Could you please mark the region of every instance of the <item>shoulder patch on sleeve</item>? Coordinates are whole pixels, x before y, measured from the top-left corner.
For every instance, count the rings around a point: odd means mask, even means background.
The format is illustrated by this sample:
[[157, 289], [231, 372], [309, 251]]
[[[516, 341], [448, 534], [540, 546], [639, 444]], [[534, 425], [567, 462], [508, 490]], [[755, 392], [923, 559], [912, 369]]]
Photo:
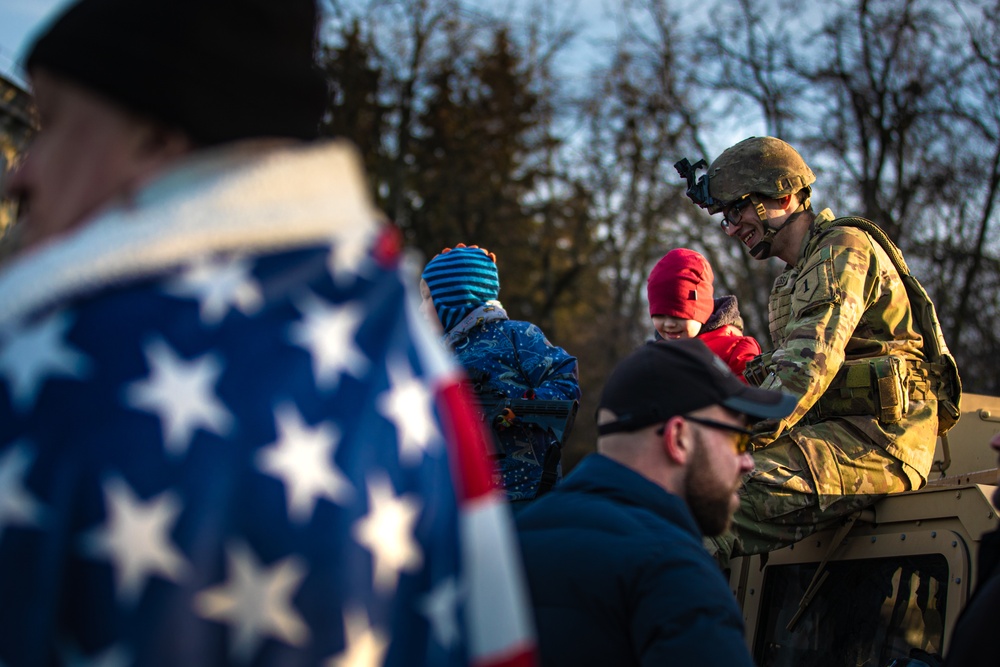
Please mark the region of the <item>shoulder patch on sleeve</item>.
[[823, 248], [820, 252], [822, 256], [819, 261], [814, 263], [798, 276], [791, 297], [791, 309], [793, 318], [816, 307], [839, 303], [840, 299], [833, 259], [828, 248]]

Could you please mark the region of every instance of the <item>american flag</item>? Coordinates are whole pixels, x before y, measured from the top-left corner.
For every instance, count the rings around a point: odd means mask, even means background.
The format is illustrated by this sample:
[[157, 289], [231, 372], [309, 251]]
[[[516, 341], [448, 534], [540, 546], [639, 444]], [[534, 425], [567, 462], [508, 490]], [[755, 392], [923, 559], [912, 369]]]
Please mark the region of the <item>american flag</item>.
[[96, 667], [234, 665], [533, 665], [533, 637], [510, 518], [490, 480], [483, 432], [459, 383], [458, 371], [423, 327], [401, 275], [393, 234], [380, 234], [270, 253], [214, 253], [156, 273], [83, 289], [24, 317], [0, 321], [0, 666], [65, 664]]

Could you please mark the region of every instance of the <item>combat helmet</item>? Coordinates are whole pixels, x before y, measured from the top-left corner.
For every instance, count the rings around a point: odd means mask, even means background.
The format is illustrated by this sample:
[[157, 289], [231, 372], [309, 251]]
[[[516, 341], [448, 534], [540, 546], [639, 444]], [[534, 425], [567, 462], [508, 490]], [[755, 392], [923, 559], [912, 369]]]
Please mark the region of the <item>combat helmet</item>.
[[750, 193], [759, 193], [771, 198], [779, 198], [796, 192], [811, 185], [817, 178], [796, 150], [786, 142], [773, 137], [750, 137], [725, 150], [707, 169], [708, 191], [715, 205], [708, 207], [710, 213], [716, 213], [729, 204]]
[[[692, 164], [685, 158], [674, 164], [680, 176], [687, 181], [686, 195], [696, 204], [714, 214], [724, 211], [726, 207], [747, 196], [754, 205], [754, 209], [765, 230], [762, 239], [750, 249], [751, 255], [758, 259], [769, 258], [774, 237], [803, 211], [810, 207], [811, 185], [817, 178], [796, 150], [787, 143], [774, 137], [749, 137], [724, 151], [708, 168], [706, 173], [699, 178], [696, 171], [706, 165], [705, 159]], [[766, 209], [757, 195], [777, 199], [800, 191], [804, 191], [804, 195], [800, 196], [796, 210], [777, 227], [771, 227], [767, 222]]]

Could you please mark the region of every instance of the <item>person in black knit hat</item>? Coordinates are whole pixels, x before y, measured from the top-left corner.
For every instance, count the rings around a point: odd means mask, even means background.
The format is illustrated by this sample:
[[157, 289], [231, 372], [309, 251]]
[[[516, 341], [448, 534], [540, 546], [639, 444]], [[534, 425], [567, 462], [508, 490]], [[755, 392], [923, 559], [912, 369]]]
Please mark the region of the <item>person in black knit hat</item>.
[[273, 666], [531, 664], [534, 644], [509, 509], [492, 487], [485, 434], [473, 419], [456, 368], [417, 313], [415, 289], [402, 271], [399, 238], [372, 204], [357, 153], [343, 142], [317, 139], [327, 92], [313, 60], [319, 15], [313, 0], [81, 0], [64, 11], [33, 43], [26, 61], [41, 121], [40, 131], [7, 185], [21, 203], [21, 246], [0, 272], [0, 665]]
[[212, 145], [250, 137], [273, 136], [315, 140], [326, 99], [326, 86], [313, 57], [316, 12], [311, 2], [260, 0], [173, 0], [169, 2], [125, 2], [121, 0], [94, 0], [74, 4], [35, 44], [27, 60], [28, 71], [42, 69], [75, 82], [138, 114], [148, 116], [182, 131], [199, 145]]
[[[8, 187], [12, 196], [20, 198], [28, 219], [18, 230], [18, 239], [29, 246], [80, 223], [110, 199], [127, 199], [153, 176], [198, 149], [251, 140], [259, 145], [252, 152], [261, 153], [263, 139], [316, 140], [326, 100], [326, 84], [314, 61], [317, 11], [311, 0], [276, 3], [269, 0], [181, 0], [173, 2], [131, 2], [127, 0], [88, 0], [71, 5], [31, 46], [26, 63], [43, 124], [53, 126], [67, 104], [73, 105], [71, 119], [83, 123], [77, 106], [103, 121], [97, 129], [58, 125], [59, 132], [44, 130], [20, 169], [12, 173]], [[103, 169], [76, 170], [73, 159], [101, 165]], [[51, 164], [53, 155], [59, 155], [59, 165]]]

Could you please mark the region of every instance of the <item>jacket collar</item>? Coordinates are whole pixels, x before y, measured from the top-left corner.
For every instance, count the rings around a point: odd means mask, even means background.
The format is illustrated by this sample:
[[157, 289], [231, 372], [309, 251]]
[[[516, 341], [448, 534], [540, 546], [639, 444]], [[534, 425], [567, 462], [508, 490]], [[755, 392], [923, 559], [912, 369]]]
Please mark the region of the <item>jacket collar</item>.
[[197, 256], [219, 252], [271, 252], [328, 241], [334, 237], [358, 240], [374, 235], [380, 215], [371, 203], [355, 151], [340, 142], [320, 142], [279, 147], [248, 142], [200, 152], [152, 182], [127, 202], [118, 202], [78, 228], [12, 260], [0, 273], [0, 326], [9, 325], [42, 308], [103, 286], [147, 275], [189, 262]]
[[590, 493], [611, 498], [620, 503], [644, 508], [673, 523], [700, 539], [702, 534], [683, 499], [669, 492], [637, 472], [601, 454], [591, 454], [582, 460], [574, 469], [554, 490], [559, 491]]
[[[797, 266], [801, 267], [804, 260], [811, 254], [808, 250], [809, 246], [820, 232], [831, 222], [835, 220], [835, 216], [830, 208], [825, 208], [818, 213], [812, 222], [808, 233], [803, 240], [800, 249]], [[789, 264], [786, 269], [793, 268]]]

